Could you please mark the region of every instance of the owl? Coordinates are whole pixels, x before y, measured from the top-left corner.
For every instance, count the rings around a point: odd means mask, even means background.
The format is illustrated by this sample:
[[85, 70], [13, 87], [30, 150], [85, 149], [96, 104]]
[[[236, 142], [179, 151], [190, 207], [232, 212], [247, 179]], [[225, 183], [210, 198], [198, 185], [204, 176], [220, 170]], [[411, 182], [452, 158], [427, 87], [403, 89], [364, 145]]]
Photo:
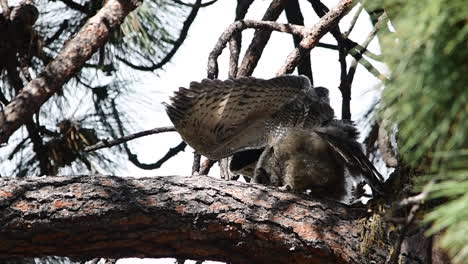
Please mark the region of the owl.
[[321, 87], [313, 88], [306, 76], [285, 75], [266, 80], [252, 77], [245, 77], [223, 81], [206, 79], [199, 82], [192, 82], [189, 88], [180, 88], [171, 99], [171, 104], [165, 104], [167, 114], [184, 141], [201, 154], [211, 159], [219, 159], [232, 156], [230, 168], [235, 171], [242, 171], [245, 176], [253, 177], [254, 182], [277, 186], [294, 191], [308, 190], [326, 198], [339, 199], [346, 194], [344, 183], [347, 176], [355, 177], [362, 176], [375, 192], [380, 192], [383, 178], [363, 153], [360, 144], [356, 141], [358, 132], [352, 123], [334, 119], [334, 112], [329, 103], [328, 89]]

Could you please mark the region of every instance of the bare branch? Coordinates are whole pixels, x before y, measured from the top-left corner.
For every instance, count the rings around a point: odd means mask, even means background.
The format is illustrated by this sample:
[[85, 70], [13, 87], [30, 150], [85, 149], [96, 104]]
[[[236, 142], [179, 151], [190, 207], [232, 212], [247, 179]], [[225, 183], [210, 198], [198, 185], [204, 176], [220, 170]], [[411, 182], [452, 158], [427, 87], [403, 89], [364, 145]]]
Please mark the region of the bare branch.
[[111, 140], [102, 140], [96, 144], [91, 146], [85, 147], [84, 150], [86, 152], [91, 152], [99, 149], [111, 147], [137, 138], [149, 135], [161, 133], [165, 132], [169, 132], [176, 131], [174, 127], [172, 126], [168, 126], [170, 127], [160, 127], [144, 131], [142, 131], [132, 134], [119, 138]]
[[120, 25], [127, 14], [141, 4], [141, 1], [130, 1], [108, 0], [101, 10], [93, 17], [92, 17], [74, 38], [70, 40], [64, 48], [54, 60], [46, 66], [45, 70], [36, 78], [27, 84], [17, 96], [5, 107], [4, 111], [0, 112], [0, 143], [6, 143], [11, 135], [29, 118], [57, 91], [61, 88], [63, 84], [73, 76], [94, 53], [97, 49], [103, 45], [109, 36]]
[[198, 3], [198, 0], [197, 2], [193, 4], [189, 3], [186, 3], [182, 1], [178, 0], [173, 0], [174, 2], [185, 6], [201, 8], [202, 7], [206, 7], [211, 5], [217, 2], [219, 0], [212, 0], [205, 3]]
[[82, 5], [72, 0], [59, 0], [62, 2], [67, 6], [72, 9], [78, 11], [83, 12], [81, 13], [87, 14], [89, 11], [87, 6], [86, 5]]
[[[301, 25], [302, 27], [304, 24], [304, 20], [299, 4], [298, 0], [289, 0], [286, 5], [285, 10], [286, 16], [289, 24]], [[313, 86], [313, 78], [311, 64], [310, 54], [306, 54], [298, 66], [298, 72], [300, 75], [304, 75], [308, 77]], [[297, 47], [302, 39], [301, 36], [293, 35], [294, 47]]]
[[348, 29], [343, 35], [347, 38], [353, 29], [364, 7], [362, 4], [360, 4], [350, 23], [350, 25]]
[[[229, 78], [236, 78], [238, 69], [238, 64], [242, 43], [242, 36], [241, 32], [238, 32], [233, 35], [229, 41], [230, 58], [229, 59], [229, 75], [228, 73]], [[253, 0], [237, 0], [236, 14], [235, 21], [243, 20], [250, 6], [253, 2]]]
[[208, 60], [208, 78], [213, 79], [217, 78], [218, 74], [218, 67], [217, 58], [221, 55], [222, 51], [226, 46], [231, 37], [237, 33], [243, 30], [248, 28], [263, 29], [267, 29], [271, 31], [276, 31], [303, 36], [307, 35], [308, 29], [302, 26], [286, 24], [268, 21], [262, 21], [244, 20], [242, 21], [238, 21], [233, 23], [223, 32], [215, 46], [209, 55]]
[[277, 73], [277, 75], [282, 75], [292, 73], [295, 67], [300, 63], [301, 59], [313, 49], [322, 37], [334, 27], [338, 24], [339, 20], [348, 12], [356, 2], [352, 0], [341, 0], [333, 9], [320, 19], [318, 23], [312, 28], [311, 33], [300, 42], [299, 47], [295, 48], [288, 56], [284, 65], [280, 69]]
[[160, 159], [157, 162], [148, 164], [147, 163], [143, 163], [139, 161], [137, 155], [133, 154], [125, 144], [124, 143], [124, 147], [128, 155], [130, 161], [136, 166], [142, 169], [147, 170], [151, 170], [160, 168], [164, 163], [176, 155], [180, 152], [185, 150], [185, 148], [187, 145], [186, 143], [182, 141], [176, 147], [170, 148], [166, 154]]
[[192, 24], [195, 19], [199, 9], [201, 6], [201, 0], [197, 0], [193, 6], [191, 11], [184, 22], [178, 38], [173, 43], [172, 49], [168, 52], [166, 56], [157, 63], [150, 66], [146, 66], [138, 65], [132, 63], [125, 58], [117, 55], [116, 56], [117, 59], [126, 65], [132, 68], [137, 70], [148, 71], [153, 71], [161, 68], [170, 61], [185, 40], [188, 34], [188, 32]]
[[[254, 34], [254, 36], [251, 43], [247, 49], [238, 72], [238, 77], [243, 76], [250, 76], [253, 72], [258, 62], [269, 39], [271, 34], [271, 30], [257, 30]], [[268, 20], [273, 21], [277, 19], [282, 12], [286, 5], [289, 0], [273, 0], [264, 15], [262, 20], [266, 21]]]
[[359, 60], [362, 58], [362, 55], [376, 35], [378, 31], [380, 26], [386, 21], [386, 16], [382, 15], [379, 19], [379, 23], [376, 23], [373, 29], [368, 36], [362, 45], [362, 49], [357, 52], [357, 57], [356, 55], [350, 65], [348, 72], [345, 79], [340, 83], [340, 90], [342, 94], [343, 98], [342, 119], [351, 119], [350, 105], [351, 95], [351, 90], [352, 84]]

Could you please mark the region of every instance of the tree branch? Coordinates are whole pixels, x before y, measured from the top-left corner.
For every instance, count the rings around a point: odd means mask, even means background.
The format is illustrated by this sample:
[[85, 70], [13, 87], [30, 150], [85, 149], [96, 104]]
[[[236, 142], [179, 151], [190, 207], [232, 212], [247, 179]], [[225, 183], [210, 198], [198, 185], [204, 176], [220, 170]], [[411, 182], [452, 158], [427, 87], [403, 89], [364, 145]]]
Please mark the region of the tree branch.
[[196, 0], [195, 4], [193, 4], [192, 9], [183, 24], [183, 26], [176, 41], [173, 42], [173, 46], [171, 50], [167, 54], [164, 58], [163, 58], [157, 63], [150, 66], [146, 66], [138, 65], [132, 63], [125, 58], [117, 55], [116, 58], [123, 63], [128, 66], [132, 68], [137, 70], [148, 71], [153, 71], [162, 68], [165, 64], [169, 62], [179, 49], [186, 38], [189, 30], [198, 13], [199, 9], [204, 6], [201, 4], [202, 0]]
[[[286, 5], [285, 10], [286, 15], [288, 23], [298, 25], [304, 26], [304, 20], [299, 4], [298, 0], [289, 0]], [[302, 60], [298, 67], [298, 74], [307, 76], [309, 79], [312, 85], [314, 84], [312, 71], [310, 54], [307, 54]], [[294, 35], [293, 36], [294, 47], [297, 47], [302, 39], [300, 36]]]
[[90, 11], [86, 5], [82, 5], [78, 3], [73, 1], [74, 0], [59, 0], [62, 2], [67, 6], [72, 9], [83, 13], [86, 14]]
[[5, 107], [4, 111], [0, 112], [0, 143], [5, 143], [12, 134], [29, 118], [54, 94], [73, 76], [94, 53], [99, 47], [103, 46], [111, 33], [120, 25], [127, 14], [138, 6], [142, 2], [135, 0], [108, 0], [104, 6], [95, 16], [91, 18], [75, 37], [69, 41], [69, 42], [54, 60], [46, 66], [45, 70], [36, 78], [27, 84], [17, 96]]
[[148, 163], [143, 163], [139, 161], [137, 155], [132, 153], [128, 147], [124, 143], [124, 147], [128, 155], [130, 161], [136, 166], [142, 169], [147, 170], [151, 170], [160, 168], [164, 163], [170, 159], [175, 156], [180, 152], [185, 150], [185, 148], [187, 145], [186, 143], [182, 141], [176, 146], [172, 148], [169, 148], [168, 152], [160, 159], [154, 163], [146, 164]]
[[[241, 31], [248, 28], [263, 29], [267, 29], [270, 31], [276, 31], [302, 36], [308, 35], [309, 31], [306, 27], [302, 26], [287, 24], [283, 24], [275, 22], [269, 21], [264, 21], [244, 20], [242, 21], [237, 21], [232, 24], [223, 32], [218, 41], [213, 49], [210, 53], [208, 59], [208, 63], [207, 72], [208, 78], [213, 79], [217, 78], [218, 74], [218, 66], [217, 59], [221, 54], [223, 50], [226, 46], [229, 40], [235, 35]], [[239, 71], [238, 76], [242, 76]]]
[[352, 0], [341, 0], [333, 9], [321, 18], [317, 24], [315, 24], [311, 31], [311, 33], [300, 42], [298, 47], [295, 48], [288, 56], [284, 65], [280, 69], [277, 73], [277, 75], [282, 75], [292, 73], [295, 67], [300, 63], [301, 59], [313, 49], [322, 37], [338, 24], [339, 20], [348, 12], [356, 2]]
[[173, 0], [175, 3], [186, 6], [193, 7], [197, 7], [197, 8], [210, 6], [211, 5], [217, 2], [219, 0], [212, 0], [205, 3], [196, 3], [192, 4], [190, 3], [186, 3], [182, 1], [178, 0]]
[[[269, 39], [271, 34], [271, 30], [257, 30], [254, 34], [254, 36], [251, 43], [247, 49], [238, 72], [238, 77], [243, 76], [251, 76], [258, 62]], [[264, 15], [262, 20], [267, 21], [272, 21], [276, 20], [282, 12], [285, 7], [287, 0], [273, 0]]]
[[110, 147], [141, 137], [153, 134], [157, 134], [159, 133], [176, 131], [174, 127], [172, 126], [168, 126], [170, 127], [160, 127], [148, 130], [142, 131], [132, 134], [119, 138], [111, 140], [102, 140], [96, 144], [84, 148], [84, 152], [89, 152], [97, 150], [102, 148], [106, 148]]
[[[230, 58], [229, 59], [229, 75], [228, 73], [229, 78], [236, 78], [238, 69], [238, 64], [242, 43], [242, 36], [241, 32], [237, 32], [237, 33], [233, 35], [229, 41]], [[235, 21], [243, 20], [250, 6], [253, 2], [253, 0], [237, 0], [236, 12]]]
[[364, 256], [359, 253], [362, 225], [358, 224], [366, 213], [366, 209], [351, 208], [335, 202], [311, 199], [300, 195], [284, 192], [258, 185], [219, 180], [207, 176], [191, 177], [171, 176], [147, 178], [131, 178], [79, 176], [75, 177], [31, 177], [26, 180], [0, 179], [0, 238], [0, 259], [54, 255], [66, 256], [78, 259], [138, 257], [169, 257], [229, 261], [236, 263], [350, 263], [382, 263], [389, 250], [375, 243], [375, 253]]

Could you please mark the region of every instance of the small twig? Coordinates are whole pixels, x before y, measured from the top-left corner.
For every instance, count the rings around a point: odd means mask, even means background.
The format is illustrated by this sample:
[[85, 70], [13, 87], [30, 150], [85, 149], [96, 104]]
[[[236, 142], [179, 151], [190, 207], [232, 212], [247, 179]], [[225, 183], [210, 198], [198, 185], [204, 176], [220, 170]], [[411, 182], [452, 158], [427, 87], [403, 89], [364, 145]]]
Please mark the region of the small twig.
[[351, 86], [346, 86], [347, 81], [348, 77], [347, 70], [347, 63], [346, 61], [347, 51], [342, 42], [338, 42], [339, 53], [340, 73], [340, 84], [339, 88], [342, 94], [342, 111], [341, 118], [345, 120], [351, 120], [351, 112], [350, 108], [351, 108], [350, 104], [351, 98]]
[[341, 0], [338, 4], [319, 20], [319, 22], [312, 27], [311, 33], [300, 42], [299, 46], [294, 49], [288, 56], [284, 65], [280, 69], [277, 73], [277, 75], [282, 75], [292, 73], [295, 68], [303, 57], [310, 52], [310, 50], [314, 48], [322, 37], [334, 27], [338, 24], [339, 20], [348, 12], [356, 2], [352, 0]]
[[317, 43], [316, 47], [327, 48], [327, 49], [338, 50], [338, 46], [336, 45], [325, 43], [320, 42], [318, 43]]
[[69, 22], [66, 18], [60, 25], [58, 29], [51, 37], [46, 39], [45, 42], [45, 46], [48, 46], [60, 37], [65, 30], [66, 29], [67, 29], [69, 25]]
[[134, 69], [145, 71], [153, 71], [159, 69], [169, 62], [176, 53], [182, 44], [185, 40], [188, 34], [190, 28], [197, 15], [199, 8], [201, 7], [200, 4], [202, 0], [197, 0], [193, 6], [191, 11], [184, 22], [178, 38], [173, 43], [172, 49], [168, 52], [166, 56], [159, 61], [158, 63], [154, 64], [153, 62], [151, 66], [147, 66], [137, 65], [132, 63], [125, 58], [120, 56], [116, 56], [117, 59], [126, 65]]
[[417, 195], [409, 197], [400, 201], [398, 205], [401, 207], [412, 205], [421, 204], [427, 197], [431, 189], [435, 182], [435, 180], [431, 180], [430, 182], [426, 184], [427, 185], [423, 188], [422, 192]]
[[366, 59], [356, 51], [355, 50], [351, 50], [350, 53], [356, 60], [357, 58], [358, 63], [362, 65], [365, 69], [375, 77], [380, 80], [383, 81], [388, 81], [389, 79], [388, 77], [380, 72]]
[[184, 151], [187, 145], [186, 143], [182, 141], [176, 147], [172, 148], [170, 148], [166, 154], [160, 159], [157, 162], [153, 163], [143, 163], [139, 161], [137, 155], [133, 154], [125, 143], [124, 142], [124, 147], [128, 155], [130, 161], [136, 166], [142, 169], [147, 170], [152, 170], [160, 168], [163, 164], [171, 158], [178, 154], [179, 152]]
[[201, 8], [202, 7], [206, 7], [211, 5], [217, 2], [219, 0], [212, 0], [205, 3], [194, 3], [196, 4], [186, 3], [179, 0], [173, 0], [175, 3], [180, 4], [185, 6]]
[[97, 150], [102, 148], [106, 148], [110, 147], [141, 137], [153, 134], [157, 134], [159, 133], [176, 131], [174, 127], [172, 126], [168, 126], [170, 127], [161, 127], [148, 130], [139, 132], [132, 134], [119, 138], [111, 140], [103, 140], [94, 145], [89, 146], [84, 148], [84, 152], [89, 152]]
[[[266, 29], [272, 31], [277, 31], [296, 35], [303, 36], [302, 37], [308, 34], [308, 29], [302, 26], [295, 25], [285, 24], [269, 21], [262, 21], [245, 20], [241, 21], [237, 21], [232, 24], [223, 32], [215, 46], [209, 55], [208, 60], [208, 78], [213, 79], [217, 78], [218, 74], [218, 66], [217, 59], [221, 54], [223, 50], [232, 36], [241, 31], [248, 28], [261, 29]], [[240, 72], [239, 72], [238, 76], [242, 76]]]
[[89, 14], [87, 13], [89, 12], [88, 5], [82, 5], [72, 0], [61, 0], [65, 5], [74, 10], [79, 11], [85, 14]]
[[384, 14], [379, 18], [379, 22], [375, 24], [373, 29], [368, 36], [362, 45], [362, 50], [358, 50], [358, 56], [354, 58], [350, 65], [346, 78], [345, 83], [340, 83], [340, 89], [342, 93], [343, 98], [343, 102], [348, 102], [347, 108], [343, 107], [342, 115], [343, 113], [343, 119], [350, 119], [351, 117], [349, 101], [351, 100], [351, 88], [357, 68], [358, 63], [361, 58], [364, 51], [376, 35], [380, 27], [386, 20], [386, 15]]
[[361, 4], [360, 4], [350, 23], [350, 25], [347, 31], [342, 34], [347, 38], [353, 29], [362, 11], [364, 6]]

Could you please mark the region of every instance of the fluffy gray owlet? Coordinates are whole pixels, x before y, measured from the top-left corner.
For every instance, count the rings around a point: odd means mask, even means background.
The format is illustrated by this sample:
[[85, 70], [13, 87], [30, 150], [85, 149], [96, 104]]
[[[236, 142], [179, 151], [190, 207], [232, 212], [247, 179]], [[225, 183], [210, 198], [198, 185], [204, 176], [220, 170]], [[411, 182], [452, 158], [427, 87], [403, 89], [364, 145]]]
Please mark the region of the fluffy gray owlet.
[[340, 199], [345, 195], [344, 180], [347, 173], [358, 176], [359, 173], [374, 190], [381, 191], [382, 177], [362, 152], [360, 144], [356, 140], [357, 132], [353, 125], [334, 119], [334, 110], [329, 106], [328, 90], [324, 88], [312, 88], [309, 79], [304, 76], [285, 75], [267, 80], [248, 77], [224, 81], [204, 79], [200, 83], [192, 82], [189, 88], [180, 88], [171, 99], [171, 105], [165, 105], [168, 115], [183, 139], [199, 153], [211, 159], [219, 159], [234, 155], [233, 163], [243, 163], [237, 160], [242, 159], [243, 153], [250, 153], [256, 163], [253, 177], [255, 182], [287, 187], [295, 191], [301, 191], [308, 189], [325, 198]]

